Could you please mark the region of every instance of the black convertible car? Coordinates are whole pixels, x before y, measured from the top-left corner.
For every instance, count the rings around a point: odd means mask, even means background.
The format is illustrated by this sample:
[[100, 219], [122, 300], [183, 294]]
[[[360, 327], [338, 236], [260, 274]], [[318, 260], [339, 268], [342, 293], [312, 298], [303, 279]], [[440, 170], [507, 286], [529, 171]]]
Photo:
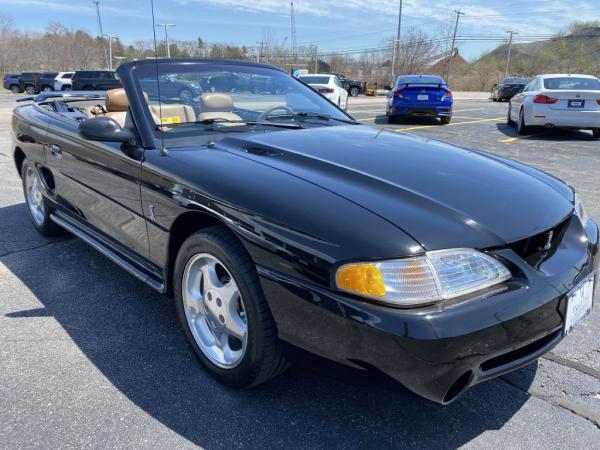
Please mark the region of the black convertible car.
[[[34, 227], [47, 236], [67, 229], [154, 289], [174, 296], [185, 334], [204, 366], [220, 381], [234, 387], [249, 387], [268, 380], [286, 368], [284, 342], [357, 369], [382, 371], [413, 391], [436, 402], [447, 403], [473, 385], [530, 363], [556, 345], [592, 307], [599, 233], [572, 189], [561, 181], [528, 166], [479, 151], [361, 125], [317, 93], [279, 69], [267, 65], [221, 60], [177, 59], [126, 63], [118, 69], [124, 90], [42, 94], [13, 112], [14, 163], [22, 178], [25, 197]], [[205, 92], [192, 104], [172, 98], [165, 104], [141, 88], [173, 77], [192, 81], [226, 76], [259, 77], [277, 88], [278, 94], [255, 92]]]

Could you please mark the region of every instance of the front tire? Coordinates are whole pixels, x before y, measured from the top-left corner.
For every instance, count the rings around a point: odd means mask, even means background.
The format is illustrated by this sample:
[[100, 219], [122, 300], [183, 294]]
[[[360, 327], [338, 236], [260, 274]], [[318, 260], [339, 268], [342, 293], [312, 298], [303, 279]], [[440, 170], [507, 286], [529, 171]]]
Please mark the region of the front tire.
[[19, 86], [17, 85], [11, 85], [10, 87], [10, 91], [15, 94], [19, 93], [21, 92]]
[[594, 139], [600, 139], [600, 128], [595, 128], [597, 129], [592, 130], [592, 134]]
[[37, 168], [30, 162], [26, 160], [22, 163], [21, 175], [25, 199], [28, 211], [33, 224], [40, 233], [45, 236], [55, 236], [61, 234], [63, 230], [58, 225], [51, 221], [50, 216], [50, 210], [46, 204], [46, 200], [44, 196], [45, 188], [42, 182]]
[[356, 87], [352, 87], [349, 92], [350, 96], [355, 97], [357, 97], [359, 94], [360, 93], [358, 88]]
[[237, 388], [251, 387], [267, 381], [281, 372], [287, 367], [277, 335], [276, 326], [262, 290], [254, 263], [243, 246], [226, 226], [214, 226], [191, 235], [182, 245], [176, 259], [174, 273], [174, 292], [180, 320], [186, 336], [196, 355], [210, 374], [223, 384]]
[[440, 116], [441, 124], [445, 125], [450, 124], [451, 120], [451, 116]]

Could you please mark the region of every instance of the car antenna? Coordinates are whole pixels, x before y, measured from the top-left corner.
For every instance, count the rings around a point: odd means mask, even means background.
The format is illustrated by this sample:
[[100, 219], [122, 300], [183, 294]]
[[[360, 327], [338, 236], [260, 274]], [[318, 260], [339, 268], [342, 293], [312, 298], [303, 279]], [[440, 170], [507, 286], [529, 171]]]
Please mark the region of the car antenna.
[[[159, 120], [162, 124], [162, 106], [161, 99], [159, 78], [158, 57], [157, 45], [156, 34], [155, 11], [154, 6], [154, 0], [151, 0], [152, 25], [153, 33], [153, 40], [155, 55], [154, 54], [155, 60], [156, 78], [158, 99], [159, 113]], [[164, 144], [164, 136], [161, 132], [161, 145], [160, 152], [161, 156], [167, 156], [168, 152]]]

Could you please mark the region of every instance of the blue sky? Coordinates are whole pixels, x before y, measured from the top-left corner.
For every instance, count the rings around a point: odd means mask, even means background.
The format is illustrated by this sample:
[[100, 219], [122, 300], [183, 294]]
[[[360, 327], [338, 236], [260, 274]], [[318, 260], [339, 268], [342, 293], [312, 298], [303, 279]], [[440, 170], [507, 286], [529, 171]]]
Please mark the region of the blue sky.
[[[459, 25], [459, 35], [501, 37], [509, 29], [519, 32], [522, 40], [534, 35], [545, 35], [563, 30], [574, 20], [600, 20], [600, 0], [573, 0], [567, 3], [562, 0], [509, 0], [503, 1], [481, 0], [404, 0], [403, 29], [418, 26], [434, 36], [442, 34], [452, 22], [455, 8], [464, 12]], [[281, 0], [155, 0], [156, 21], [173, 23], [177, 26], [169, 31], [173, 39], [194, 39], [201, 37], [208, 41], [216, 41], [253, 46], [268, 34], [273, 41], [281, 43], [290, 36], [289, 1]], [[330, 51], [376, 47], [396, 31], [398, 0], [295, 0], [298, 44], [318, 44], [319, 50]], [[0, 0], [0, 15], [8, 17], [17, 28], [32, 31], [42, 31], [50, 21], [60, 22], [69, 27], [83, 28], [95, 35], [97, 30], [95, 8], [91, 0]], [[99, 0], [105, 33], [116, 34], [125, 43], [152, 38], [150, 0]], [[459, 43], [462, 56], [472, 59], [497, 45], [494, 41]]]

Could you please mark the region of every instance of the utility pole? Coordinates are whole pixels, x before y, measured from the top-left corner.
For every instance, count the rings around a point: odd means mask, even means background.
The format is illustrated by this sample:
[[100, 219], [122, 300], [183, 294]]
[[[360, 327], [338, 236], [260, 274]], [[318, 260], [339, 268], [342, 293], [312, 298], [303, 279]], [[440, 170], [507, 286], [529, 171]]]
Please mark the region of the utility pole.
[[455, 25], [452, 42], [451, 50], [448, 64], [447, 69], [446, 83], [449, 84], [450, 77], [452, 65], [452, 62], [454, 55], [456, 36], [457, 32], [459, 19], [460, 15], [465, 15], [459, 10], [455, 10], [456, 16], [456, 20]]
[[315, 74], [319, 72], [318, 63], [318, 48], [316, 44], [315, 46]]
[[291, 39], [290, 43], [291, 47], [291, 52], [295, 63], [296, 56], [297, 42], [296, 27], [296, 23], [294, 3], [290, 1], [290, 10], [291, 32]]
[[264, 44], [266, 43], [263, 41], [258, 42], [258, 43], [260, 46], [258, 50], [257, 58], [257, 62], [260, 63], [261, 63], [263, 52]]
[[108, 35], [102, 35], [103, 39], [104, 37], [108, 38], [109, 46], [109, 58], [108, 69], [113, 72], [113, 61], [112, 42], [112, 38], [116, 39], [117, 37], [118, 36]]
[[170, 58], [170, 49], [168, 33], [168, 28], [171, 27], [175, 27], [175, 24], [165, 23], [161, 24], [157, 24], [154, 26], [159, 27], [163, 27], [164, 29], [165, 36], [166, 54], [166, 58]]
[[391, 82], [393, 86], [395, 83], [395, 67], [396, 63], [397, 51], [400, 47], [401, 31], [402, 4], [402, 0], [400, 0], [399, 3], [398, 22], [397, 35], [393, 45], [393, 51], [391, 67]]
[[[99, 6], [100, 1], [98, 0], [93, 0], [93, 4], [94, 3], [96, 7], [97, 19], [97, 37], [103, 37], [104, 34], [103, 31]], [[106, 47], [103, 43], [103, 49], [105, 56], [105, 61], [107, 62], [107, 66], [109, 66], [108, 59], [107, 50], [106, 52]]]
[[509, 75], [509, 68], [511, 53], [513, 34], [519, 34], [513, 31], [505, 31], [510, 34], [508, 46], [507, 57], [504, 77], [507, 78]]

